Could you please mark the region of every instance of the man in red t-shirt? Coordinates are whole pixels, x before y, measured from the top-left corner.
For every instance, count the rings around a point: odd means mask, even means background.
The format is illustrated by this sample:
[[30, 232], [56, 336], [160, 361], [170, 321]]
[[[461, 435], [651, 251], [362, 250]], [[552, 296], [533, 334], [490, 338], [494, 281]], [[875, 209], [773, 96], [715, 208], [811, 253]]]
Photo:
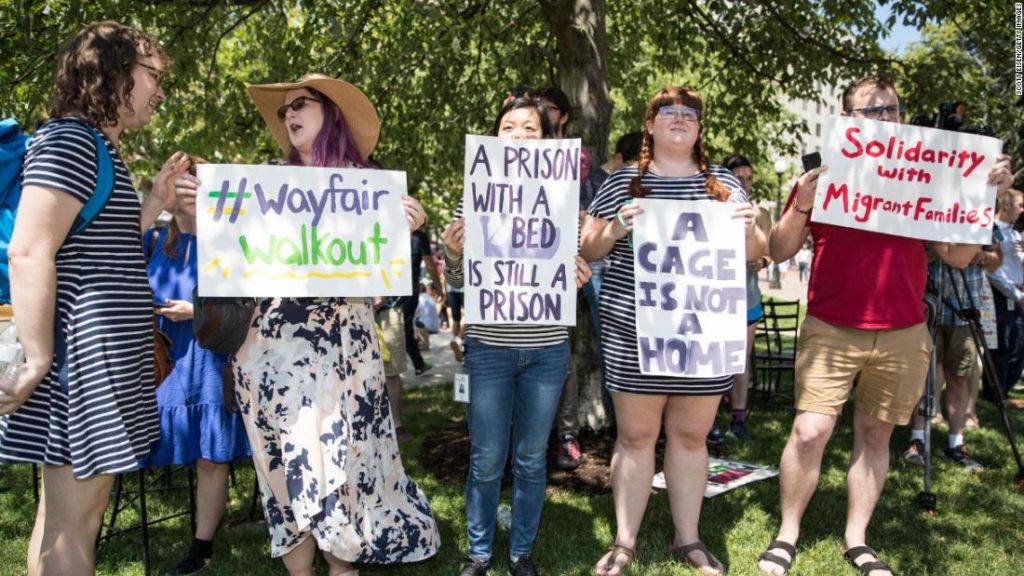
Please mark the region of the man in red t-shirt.
[[[813, 169], [799, 178], [780, 219], [773, 228], [769, 240], [771, 258], [779, 263], [795, 255], [810, 234], [814, 240], [814, 254], [809, 282], [807, 312], [798, 340], [795, 390], [797, 415], [780, 464], [781, 524], [778, 535], [758, 561], [759, 571], [768, 574], [785, 574], [794, 560], [802, 515], [816, 489], [823, 453], [855, 379], [854, 440], [847, 480], [849, 502], [844, 539], [845, 557], [863, 573], [873, 576], [892, 576], [889, 567], [865, 544], [867, 526], [884, 485], [889, 465], [889, 440], [895, 425], [908, 423], [923, 390], [932, 344], [924, 319], [924, 297], [927, 261], [924, 241], [811, 222], [810, 218], [818, 177], [827, 167]], [[900, 123], [899, 99], [890, 80], [872, 75], [854, 82], [842, 94], [843, 115]], [[932, 243], [936, 253], [946, 263], [960, 269], [969, 263], [980, 246]], [[1008, 157], [1002, 155], [989, 175], [989, 182], [1003, 189], [1012, 183]]]

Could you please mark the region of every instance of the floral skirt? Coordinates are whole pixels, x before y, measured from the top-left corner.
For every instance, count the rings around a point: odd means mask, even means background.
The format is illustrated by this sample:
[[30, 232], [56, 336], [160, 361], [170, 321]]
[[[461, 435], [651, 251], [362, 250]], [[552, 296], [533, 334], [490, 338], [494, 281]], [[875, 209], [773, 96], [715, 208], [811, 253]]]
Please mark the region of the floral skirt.
[[282, 556], [312, 535], [320, 549], [349, 562], [386, 564], [419, 561], [437, 553], [440, 536], [425, 496], [405, 473], [399, 454], [386, 391], [381, 356], [370, 307], [362, 303], [348, 303], [343, 299], [264, 299], [253, 320], [248, 337], [235, 357], [236, 398], [243, 416], [262, 493], [273, 557]]

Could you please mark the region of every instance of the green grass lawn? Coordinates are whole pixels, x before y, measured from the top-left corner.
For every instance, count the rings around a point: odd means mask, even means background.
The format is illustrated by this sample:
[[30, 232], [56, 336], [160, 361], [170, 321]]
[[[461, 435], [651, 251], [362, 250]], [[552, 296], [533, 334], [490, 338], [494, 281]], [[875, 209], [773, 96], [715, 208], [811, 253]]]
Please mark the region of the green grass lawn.
[[[915, 497], [921, 488], [922, 470], [905, 464], [898, 458], [909, 433], [903, 428], [894, 434], [891, 474], [869, 534], [869, 542], [902, 575], [1024, 575], [1024, 495], [1011, 487], [1015, 471], [1007, 442], [997, 425], [997, 413], [986, 403], [979, 406], [985, 429], [967, 433], [973, 454], [989, 468], [979, 476], [970, 476], [938, 457], [934, 477], [934, 491], [938, 496], [938, 515], [929, 518], [920, 511]], [[418, 464], [417, 455], [423, 439], [452, 419], [462, 418], [464, 410], [450, 400], [450, 387], [436, 387], [412, 391], [407, 395], [406, 424], [418, 439], [401, 446], [406, 467], [428, 496], [441, 529], [442, 548], [437, 557], [419, 564], [392, 568], [364, 567], [360, 573], [439, 576], [457, 574], [465, 544], [463, 485], [441, 484]], [[542, 575], [586, 575], [612, 538], [614, 521], [611, 495], [593, 497], [550, 490], [534, 555]], [[705, 543], [729, 566], [730, 574], [757, 574], [756, 558], [776, 531], [778, 520], [777, 480], [773, 479], [749, 485], [705, 501], [700, 529]], [[826, 454], [820, 488], [805, 517], [799, 557], [792, 574], [815, 575], [856, 575], [841, 557], [845, 501], [844, 474], [851, 442], [849, 407]], [[286, 573], [279, 561], [269, 559], [266, 528], [260, 523], [238, 523], [248, 515], [252, 468], [241, 466], [232, 490], [227, 525], [219, 534], [215, 559], [205, 574], [255, 576]], [[29, 466], [7, 466], [0, 476], [0, 575], [24, 574], [24, 557], [34, 512]], [[638, 559], [629, 575], [696, 574], [671, 562], [664, 546], [673, 535], [665, 493], [653, 494], [639, 539]], [[749, 420], [756, 439], [747, 445], [732, 444], [728, 458], [777, 465], [791, 422], [790, 412], [757, 410], [756, 400]], [[191, 540], [187, 517], [154, 527], [151, 532], [154, 574], [161, 573], [185, 553]], [[97, 567], [100, 574], [142, 575], [141, 549], [137, 535], [126, 535], [100, 546]], [[184, 509], [185, 499], [181, 496], [151, 497], [151, 515]], [[496, 574], [505, 574], [509, 534], [500, 530], [495, 541]], [[1012, 414], [1015, 428], [1024, 431], [1024, 412]], [[944, 446], [945, 433], [936, 432], [935, 447]], [[125, 512], [125, 524], [138, 518]]]

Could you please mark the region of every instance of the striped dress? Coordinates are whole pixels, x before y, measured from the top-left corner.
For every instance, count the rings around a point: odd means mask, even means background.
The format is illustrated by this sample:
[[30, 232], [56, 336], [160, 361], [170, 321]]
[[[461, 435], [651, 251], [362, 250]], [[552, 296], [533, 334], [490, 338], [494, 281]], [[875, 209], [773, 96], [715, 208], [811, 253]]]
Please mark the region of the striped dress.
[[[126, 168], [113, 145], [106, 142], [115, 164], [115, 187], [110, 200], [89, 227], [80, 234], [68, 236], [56, 254], [57, 297], [54, 333], [55, 360], [48, 374], [18, 412], [0, 420], [0, 462], [25, 462], [71, 466], [74, 477], [82, 479], [98, 474], [136, 470], [139, 460], [146, 457], [159, 432], [153, 381], [152, 335], [153, 309], [139, 227], [141, 205]], [[55, 121], [42, 126], [31, 142], [23, 173], [23, 184], [41, 186], [61, 191], [84, 203], [93, 193], [97, 170], [97, 154], [91, 131], [79, 121]]]
[[[715, 395], [727, 393], [732, 385], [733, 375], [704, 379], [641, 375], [638, 358], [635, 303], [634, 257], [628, 234], [616, 242], [608, 256], [610, 263], [605, 272], [600, 294], [601, 343], [605, 366], [605, 385], [609, 390], [636, 394], [685, 395]], [[705, 190], [706, 177], [703, 173], [695, 176], [679, 178], [661, 176], [647, 171], [641, 184], [651, 190], [645, 197], [655, 199], [700, 200], [709, 198]], [[630, 181], [638, 175], [637, 167], [627, 167], [616, 171], [605, 181], [588, 210], [589, 215], [611, 221], [629, 197], [628, 190]], [[719, 166], [712, 166], [711, 170], [715, 177], [732, 192], [728, 202], [743, 203], [749, 202], [739, 183], [729, 171]]]

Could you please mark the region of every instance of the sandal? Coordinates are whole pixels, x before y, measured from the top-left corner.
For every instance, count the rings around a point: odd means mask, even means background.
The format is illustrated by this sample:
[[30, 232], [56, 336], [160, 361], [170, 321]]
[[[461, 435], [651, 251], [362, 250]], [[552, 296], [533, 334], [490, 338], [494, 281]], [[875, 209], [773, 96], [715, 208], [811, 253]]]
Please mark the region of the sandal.
[[[767, 561], [775, 564], [783, 569], [782, 576], [787, 575], [796, 557], [797, 553], [795, 546], [793, 544], [780, 540], [773, 540], [759, 557], [757, 561]], [[787, 559], [771, 552], [772, 549], [779, 549], [788, 553], [791, 558]], [[775, 573], [760, 571], [764, 574], [773, 574]]]
[[[725, 566], [713, 555], [709, 551], [704, 543], [699, 541], [673, 548], [670, 542], [668, 546], [670, 554], [679, 562], [690, 566], [694, 568], [703, 576], [725, 576], [726, 572]], [[699, 551], [704, 554], [710, 566], [700, 566], [689, 557], [689, 554], [695, 551]]]
[[[618, 544], [613, 544], [607, 548], [607, 558], [601, 567], [606, 574], [611, 570], [618, 568], [618, 574], [621, 574], [631, 565], [635, 558], [635, 550]], [[616, 559], [620, 556], [625, 556], [628, 560], [623, 564], [617, 564]]]
[[[868, 546], [864, 545], [850, 548], [844, 552], [844, 556], [851, 565], [860, 571], [863, 576], [870, 576], [871, 571], [887, 571], [893, 574], [892, 568], [879, 558], [876, 552]], [[875, 560], [865, 562], [861, 564], [856, 564], [855, 559], [864, 554], [868, 554], [874, 557]]]

